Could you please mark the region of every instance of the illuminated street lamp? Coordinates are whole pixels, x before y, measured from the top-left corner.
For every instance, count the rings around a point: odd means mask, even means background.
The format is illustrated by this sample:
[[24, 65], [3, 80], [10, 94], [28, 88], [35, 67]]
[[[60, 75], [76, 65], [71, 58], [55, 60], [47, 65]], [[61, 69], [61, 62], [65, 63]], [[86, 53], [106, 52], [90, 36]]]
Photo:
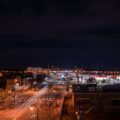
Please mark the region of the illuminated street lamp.
[[55, 89], [54, 91], [53, 89], [53, 93], [56, 93]]
[[33, 106], [32, 107], [31, 105], [30, 110], [33, 111]]
[[77, 120], [80, 120], [80, 117], [79, 112], [74, 113], [76, 114], [76, 116]]
[[15, 78], [15, 82], [18, 82], [17, 78], [16, 80]]
[[78, 115], [78, 112], [74, 113], [77, 115]]
[[37, 105], [32, 105], [31, 104], [30, 109], [32, 112], [34, 110], [34, 106], [36, 109], [36, 120], [38, 120], [38, 109]]

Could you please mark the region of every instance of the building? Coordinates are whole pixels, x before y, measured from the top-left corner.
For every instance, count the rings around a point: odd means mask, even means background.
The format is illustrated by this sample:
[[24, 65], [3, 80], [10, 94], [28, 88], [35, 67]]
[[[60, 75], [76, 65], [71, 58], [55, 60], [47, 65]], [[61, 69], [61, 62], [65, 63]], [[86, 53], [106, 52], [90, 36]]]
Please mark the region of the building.
[[10, 90], [14, 89], [15, 81], [15, 79], [7, 79], [6, 90]]
[[91, 106], [93, 110], [94, 109], [111, 110], [120, 110], [120, 85], [107, 85], [100, 87], [95, 84], [86, 84], [82, 85], [73, 85], [73, 92], [72, 96], [73, 106], [76, 110], [79, 109], [89, 109]]
[[48, 74], [49, 70], [44, 68], [38, 67], [27, 67], [26, 71], [24, 72], [29, 73], [33, 73], [37, 74], [41, 73]]
[[40, 67], [27, 67], [26, 73], [27, 72], [33, 72], [31, 73], [35, 72], [38, 73], [36, 72], [41, 72], [42, 70], [42, 68]]

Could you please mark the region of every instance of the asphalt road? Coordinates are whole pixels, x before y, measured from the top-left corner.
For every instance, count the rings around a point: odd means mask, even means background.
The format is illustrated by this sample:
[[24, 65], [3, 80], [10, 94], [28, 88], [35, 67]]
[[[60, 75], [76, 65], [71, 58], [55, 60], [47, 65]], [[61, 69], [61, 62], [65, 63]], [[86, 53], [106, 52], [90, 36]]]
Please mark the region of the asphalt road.
[[[30, 98], [24, 103], [21, 105], [20, 105], [13, 109], [10, 109], [9, 107], [4, 110], [0, 110], [0, 120], [36, 120], [38, 117], [38, 120], [59, 120], [60, 114], [62, 107], [63, 99], [66, 94], [65, 91], [65, 86], [55, 85], [54, 84], [52, 88], [48, 88], [47, 86], [41, 89]], [[31, 111], [31, 105], [33, 109]]]

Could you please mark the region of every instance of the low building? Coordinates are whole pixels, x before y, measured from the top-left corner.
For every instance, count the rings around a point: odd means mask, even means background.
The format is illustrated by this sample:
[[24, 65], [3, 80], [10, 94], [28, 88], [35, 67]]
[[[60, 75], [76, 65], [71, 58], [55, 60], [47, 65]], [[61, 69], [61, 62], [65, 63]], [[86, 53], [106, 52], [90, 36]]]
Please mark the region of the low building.
[[6, 90], [10, 90], [14, 89], [15, 81], [15, 79], [7, 79]]
[[28, 73], [32, 73], [37, 74], [41, 73], [48, 74], [49, 70], [47, 68], [35, 67], [27, 67], [26, 71], [24, 72]]
[[100, 87], [96, 86], [98, 85], [92, 84], [86, 84], [84, 85], [73, 85], [73, 92], [72, 96], [73, 106], [76, 110], [77, 109], [89, 108], [92, 107], [94, 109], [112, 110], [120, 110], [120, 85], [107, 85]]

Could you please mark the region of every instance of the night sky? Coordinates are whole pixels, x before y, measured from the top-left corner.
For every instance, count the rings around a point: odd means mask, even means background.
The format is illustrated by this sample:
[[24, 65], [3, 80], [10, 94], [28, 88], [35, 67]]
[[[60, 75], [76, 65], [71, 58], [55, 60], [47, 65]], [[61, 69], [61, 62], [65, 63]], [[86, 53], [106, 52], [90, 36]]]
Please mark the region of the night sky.
[[103, 68], [110, 67], [116, 68], [120, 68], [120, 0], [0, 0], [0, 67], [18, 67], [35, 66], [39, 66], [46, 67], [48, 63], [51, 65], [59, 66], [65, 68], [70, 68], [75, 66], [80, 67], [88, 67], [90, 68], [98, 66]]

